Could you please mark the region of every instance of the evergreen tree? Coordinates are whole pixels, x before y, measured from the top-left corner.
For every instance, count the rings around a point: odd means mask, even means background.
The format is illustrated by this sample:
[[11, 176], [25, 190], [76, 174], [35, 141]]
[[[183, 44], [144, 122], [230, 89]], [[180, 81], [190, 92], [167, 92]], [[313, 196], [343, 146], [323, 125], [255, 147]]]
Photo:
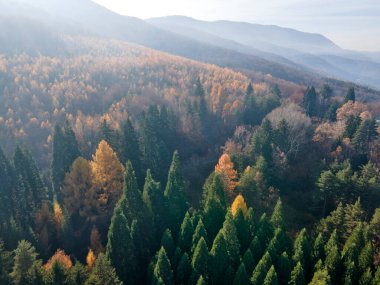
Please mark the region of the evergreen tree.
[[250, 282], [249, 277], [246, 271], [244, 263], [242, 262], [239, 267], [236, 273], [234, 278], [233, 285], [250, 285]]
[[367, 268], [366, 272], [365, 270], [364, 272], [360, 278], [359, 283], [361, 285], [371, 285], [372, 283], [373, 278], [372, 276], [372, 272], [370, 268]]
[[192, 269], [190, 260], [188, 254], [185, 252], [182, 256], [177, 267], [175, 275], [175, 280], [176, 284], [187, 284], [188, 281], [192, 273]]
[[52, 267], [47, 273], [45, 279], [45, 283], [48, 285], [66, 285], [66, 280], [68, 276], [68, 269], [59, 262], [57, 261], [53, 263]]
[[266, 276], [264, 280], [263, 285], [277, 285], [279, 284], [278, 281], [276, 272], [274, 266], [272, 265]]
[[40, 267], [42, 262], [37, 259], [37, 254], [35, 249], [28, 241], [23, 240], [18, 243], [17, 247], [14, 251], [14, 263], [12, 271], [10, 275], [13, 282], [13, 284], [21, 285], [28, 284], [35, 284], [36, 278], [39, 278], [34, 273], [33, 266], [38, 263]]
[[219, 201], [223, 208], [226, 208], [226, 201], [224, 187], [224, 183], [221, 174], [214, 172], [208, 177], [208, 178], [204, 186], [203, 199], [202, 203], [203, 203], [204, 208], [206, 206], [207, 202], [211, 199], [215, 199]]
[[67, 121], [63, 128], [57, 124], [55, 127], [53, 137], [53, 146], [52, 163], [51, 167], [52, 171], [52, 176], [53, 188], [55, 193], [59, 198], [60, 192], [60, 188], [62, 185], [65, 175], [76, 158], [80, 156], [80, 153], [77, 141], [74, 133]]
[[219, 232], [214, 241], [210, 253], [210, 276], [211, 284], [223, 284], [223, 276], [230, 262], [229, 260], [226, 242], [222, 231]]
[[202, 237], [204, 238], [206, 242], [208, 242], [207, 233], [207, 232], [202, 221], [202, 218], [200, 218], [197, 225], [193, 235], [192, 238], [192, 246], [191, 251], [192, 253], [195, 249], [196, 244], [197, 245], [199, 241]]
[[306, 284], [303, 270], [302, 266], [300, 262], [297, 262], [296, 266], [294, 268], [291, 273], [290, 282], [289, 280], [289, 285], [304, 285]]
[[262, 258], [258, 263], [255, 268], [252, 274], [251, 281], [252, 284], [255, 285], [259, 285], [263, 284], [264, 281], [268, 272], [272, 265], [272, 261], [270, 257], [269, 253], [265, 253], [265, 254]]
[[240, 246], [241, 253], [244, 253], [247, 249], [249, 245], [250, 240], [249, 237], [250, 237], [247, 224], [244, 216], [243, 211], [240, 207], [235, 214], [234, 218], [234, 222], [238, 239]]
[[168, 285], [173, 284], [173, 273], [171, 267], [171, 265], [165, 250], [162, 246], [158, 253], [157, 261], [154, 269], [153, 280], [152, 284], [160, 284], [160, 279], [162, 280], [162, 284]]
[[142, 155], [139, 146], [139, 142], [138, 137], [130, 119], [129, 119], [122, 125], [122, 132], [120, 146], [120, 159], [123, 164], [127, 163], [127, 161], [130, 161], [136, 173], [137, 180], [140, 186], [142, 185], [144, 177], [143, 176], [143, 172], [141, 159]]
[[314, 242], [313, 248], [312, 255], [314, 262], [315, 262], [321, 259], [324, 259], [325, 255], [324, 246], [324, 241], [323, 237], [321, 233], [320, 232]]
[[185, 193], [185, 186], [183, 178], [180, 160], [177, 150], [173, 155], [172, 163], [169, 171], [167, 183], [164, 194], [167, 204], [168, 215], [167, 216], [168, 222], [168, 226], [172, 231], [174, 233], [178, 233], [179, 228], [182, 220], [188, 208]]
[[243, 256], [242, 260], [245, 266], [246, 272], [250, 275], [252, 272], [254, 268], [255, 263], [254, 262], [253, 256], [249, 247]]
[[270, 243], [269, 242], [273, 237], [274, 231], [272, 226], [265, 213], [260, 218], [259, 223], [257, 229], [257, 236], [259, 240], [259, 241], [262, 245], [266, 246]]
[[308, 238], [307, 233], [305, 228], [301, 230], [294, 243], [294, 247], [293, 260], [296, 265], [299, 261], [300, 263], [304, 272], [305, 272], [305, 277], [309, 276], [311, 264], [311, 247]]
[[360, 116], [358, 116], [350, 115], [347, 120], [346, 122], [346, 126], [343, 135], [345, 137], [347, 137], [351, 139], [353, 138], [359, 126], [360, 126], [361, 120]]
[[209, 254], [206, 242], [203, 238], [201, 238], [198, 243], [196, 247], [193, 255], [191, 264], [195, 275], [201, 276], [199, 275], [207, 276], [208, 274], [208, 270]]
[[314, 87], [312, 85], [312, 87], [307, 89], [304, 96], [303, 103], [305, 110], [307, 115], [311, 117], [317, 115], [318, 106], [317, 103], [317, 94]]
[[350, 87], [345, 97], [344, 101], [345, 103], [351, 100], [351, 101], [355, 102], [356, 99], [355, 90], [353, 87]]
[[363, 273], [368, 269], [366, 268], [372, 269], [374, 261], [373, 258], [375, 254], [371, 242], [367, 242], [365, 246], [361, 250], [361, 252], [359, 258], [359, 268], [362, 273]]
[[357, 151], [361, 154], [367, 154], [369, 150], [369, 144], [373, 139], [377, 137], [376, 125], [376, 121], [373, 119], [369, 120], [366, 120], [361, 123], [357, 129], [353, 137], [352, 142], [353, 145]]
[[277, 202], [272, 214], [270, 221], [274, 229], [275, 228], [284, 228], [284, 223], [283, 214], [282, 203], [280, 199]]
[[127, 220], [121, 208], [117, 207], [114, 212], [108, 234], [108, 240], [106, 250], [107, 257], [115, 268], [118, 275], [122, 281], [128, 284], [135, 284], [136, 279], [134, 275], [137, 269], [136, 264], [135, 250]]
[[291, 265], [290, 260], [286, 252], [283, 252], [279, 258], [279, 259], [277, 262], [278, 265], [276, 269], [278, 274], [278, 279], [280, 284], [288, 284], [291, 272]]
[[332, 284], [330, 278], [330, 277], [327, 270], [319, 270], [314, 273], [312, 281], [308, 284], [311, 285], [330, 285]]
[[[67, 277], [67, 281], [68, 285], [85, 285], [87, 279], [89, 279], [89, 273], [86, 269], [81, 263], [77, 261], [73, 267], [70, 270]], [[95, 262], [92, 267], [90, 268], [93, 268], [95, 264]]]
[[[16, 190], [17, 190], [15, 182], [16, 177], [14, 175], [14, 170], [10, 162], [4, 153], [0, 146], [0, 182], [1, 180], [0, 187], [0, 210], [1, 208], [0, 217], [0, 224], [3, 224], [9, 221], [11, 217], [16, 214], [16, 208], [20, 208], [17, 206], [20, 205], [21, 200], [19, 199], [17, 194], [25, 194], [23, 193], [17, 193]], [[25, 208], [21, 210], [26, 210]]]
[[239, 261], [240, 250], [240, 246], [237, 234], [237, 231], [234, 223], [233, 220], [231, 212], [227, 212], [223, 226], [222, 231], [226, 241], [227, 248], [228, 254], [230, 258], [231, 264], [236, 267], [238, 261]]
[[170, 230], [168, 229], [166, 229], [163, 234], [161, 240], [161, 244], [169, 258], [170, 258], [173, 256], [175, 249], [174, 241]]
[[191, 248], [192, 244], [192, 236], [194, 231], [193, 228], [189, 212], [186, 212], [185, 216], [181, 225], [179, 237], [178, 242], [178, 244], [183, 251], [189, 252]]
[[197, 285], [207, 285], [207, 284], [202, 275], [201, 275], [198, 280], [196, 284]]
[[88, 285], [120, 285], [124, 284], [119, 279], [116, 273], [116, 271], [112, 266], [110, 262], [107, 258], [105, 254], [101, 253], [100, 253], [97, 258], [88, 280], [87, 280], [85, 284]]
[[343, 278], [343, 284], [347, 285], [350, 284], [357, 284], [358, 282], [359, 277], [358, 275], [358, 271], [356, 267], [354, 262], [353, 261], [351, 262], [347, 262], [346, 267]]

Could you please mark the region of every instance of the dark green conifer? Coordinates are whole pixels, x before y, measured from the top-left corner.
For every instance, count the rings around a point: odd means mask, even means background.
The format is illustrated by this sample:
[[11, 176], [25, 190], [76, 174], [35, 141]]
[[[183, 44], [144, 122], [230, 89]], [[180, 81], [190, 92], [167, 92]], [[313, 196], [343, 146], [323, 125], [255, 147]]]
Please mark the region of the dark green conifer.
[[277, 285], [279, 284], [278, 281], [276, 272], [274, 266], [272, 265], [266, 276], [264, 280], [263, 285]]
[[173, 273], [172, 271], [170, 262], [165, 250], [162, 246], [158, 253], [157, 261], [154, 269], [153, 278], [152, 284], [160, 284], [162, 281], [162, 284], [169, 285], [173, 284]]
[[234, 278], [233, 285], [250, 285], [250, 282], [249, 277], [246, 270], [245, 266], [246, 265], [242, 262], [239, 267], [236, 273]]
[[223, 274], [226, 270], [230, 262], [229, 259], [226, 242], [222, 231], [219, 232], [214, 241], [210, 253], [210, 268], [209, 268], [211, 284], [223, 284]]
[[290, 285], [305, 285], [306, 283], [302, 266], [300, 262], [297, 262], [296, 266], [294, 268], [291, 273], [289, 284]]

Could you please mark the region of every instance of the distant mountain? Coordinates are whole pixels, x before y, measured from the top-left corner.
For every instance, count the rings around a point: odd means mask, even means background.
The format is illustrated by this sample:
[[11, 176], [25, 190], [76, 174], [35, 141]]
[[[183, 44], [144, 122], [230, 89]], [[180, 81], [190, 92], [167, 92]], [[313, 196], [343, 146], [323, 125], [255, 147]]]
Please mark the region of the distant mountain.
[[[328, 39], [320, 35], [304, 33], [279, 27], [221, 21], [213, 23], [205, 22], [183, 17], [169, 17], [144, 21], [137, 18], [119, 15], [89, 0], [0, 0], [0, 53], [17, 53], [21, 52], [46, 54], [63, 53], [68, 52], [60, 38], [63, 34], [87, 36], [121, 40], [192, 59], [257, 74], [262, 77], [269, 76], [302, 85], [313, 85], [320, 86], [327, 82], [341, 86], [343, 91], [349, 84], [324, 79], [327, 77], [360, 83], [366, 86], [380, 87], [378, 80], [380, 67], [369, 56], [360, 54], [358, 58], [341, 55], [352, 54], [341, 49]], [[364, 92], [369, 93], [368, 89], [364, 88]]]
[[[276, 60], [274, 54], [278, 56], [277, 60], [282, 63], [287, 64], [291, 62], [296, 65], [300, 65], [326, 76], [334, 77], [339, 79], [352, 81], [364, 85], [380, 88], [380, 83], [378, 79], [380, 76], [380, 66], [379, 61], [375, 60], [376, 55], [370, 55], [357, 52], [353, 52], [344, 50], [322, 35], [302, 32], [296, 30], [270, 25], [262, 25], [238, 22], [224, 21], [207, 22], [181, 16], [168, 16], [170, 17], [153, 18], [146, 21], [162, 29], [205, 42], [215, 41], [215, 37], [218, 37], [217, 44], [221, 47], [231, 48], [237, 51], [260, 55], [270, 60]], [[243, 44], [245, 50], [241, 49]], [[234, 46], [229, 43], [234, 42]]]

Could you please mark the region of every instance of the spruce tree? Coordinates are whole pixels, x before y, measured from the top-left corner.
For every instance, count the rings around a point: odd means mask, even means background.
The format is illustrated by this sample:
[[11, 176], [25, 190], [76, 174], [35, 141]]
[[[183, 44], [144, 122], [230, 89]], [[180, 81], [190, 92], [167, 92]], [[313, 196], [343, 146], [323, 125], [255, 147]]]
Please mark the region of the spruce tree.
[[281, 199], [278, 199], [278, 200], [273, 211], [270, 221], [274, 229], [275, 228], [284, 228], [284, 222], [282, 204]]
[[372, 277], [372, 272], [370, 268], [367, 268], [361, 276], [359, 280], [359, 284], [362, 285], [372, 285], [373, 275]]
[[171, 229], [173, 233], [178, 233], [181, 222], [188, 208], [185, 192], [185, 186], [181, 166], [179, 155], [177, 151], [174, 151], [173, 157], [168, 176], [167, 183], [164, 194], [165, 199], [166, 199], [168, 215], [167, 216], [167, 222], [169, 229]]
[[355, 91], [354, 87], [350, 87], [345, 97], [344, 102], [347, 103], [348, 101], [352, 101], [355, 102], [356, 98]]
[[365, 246], [361, 249], [361, 252], [359, 256], [359, 268], [362, 273], [363, 273], [368, 269], [366, 268], [372, 269], [373, 267], [374, 262], [373, 258], [375, 254], [373, 247], [371, 242], [367, 242]]
[[203, 277], [202, 275], [201, 275], [198, 280], [196, 284], [197, 285], [207, 285], [207, 283]]
[[206, 230], [208, 234], [208, 239], [209, 237], [210, 241], [214, 239], [219, 230], [222, 226], [225, 218], [226, 212], [226, 210], [221, 203], [216, 197], [211, 197], [213, 198], [207, 199], [207, 200], [203, 210], [204, 222]]
[[307, 115], [311, 117], [317, 115], [318, 106], [317, 105], [317, 95], [314, 87], [310, 87], [312, 88], [308, 88], [304, 96], [303, 103], [305, 110]]
[[320, 270], [319, 270], [314, 273], [312, 280], [309, 284], [310, 285], [330, 285], [332, 284], [330, 278], [330, 277], [327, 270], [322, 270], [324, 269]]
[[163, 234], [161, 240], [161, 244], [163, 248], [164, 248], [167, 255], [170, 259], [173, 255], [175, 250], [175, 246], [173, 238], [170, 230], [168, 229], [166, 229]]
[[88, 280], [86, 281], [86, 285], [121, 285], [123, 284], [118, 277], [116, 273], [116, 271], [112, 266], [105, 254], [101, 253], [100, 253], [97, 258]]
[[249, 231], [243, 212], [241, 208], [239, 208], [236, 213], [234, 217], [234, 222], [236, 229], [238, 240], [241, 246], [240, 249], [242, 254], [246, 251], [249, 245], [250, 239], [249, 240], [250, 235], [248, 229]]
[[312, 253], [312, 255], [314, 262], [315, 262], [321, 259], [324, 259], [325, 255], [324, 246], [325, 243], [323, 238], [322, 233], [319, 233], [314, 242]]
[[311, 247], [308, 238], [307, 233], [305, 228], [301, 230], [301, 231], [298, 235], [294, 243], [293, 258], [292, 258], [295, 264], [300, 263], [304, 272], [305, 272], [305, 277], [309, 276], [311, 268]]
[[252, 284], [255, 285], [262, 285], [268, 272], [272, 265], [272, 261], [270, 257], [269, 253], [265, 253], [265, 254], [262, 258], [258, 263], [255, 268], [252, 274], [251, 281]]
[[286, 252], [283, 252], [279, 258], [279, 259], [277, 262], [278, 266], [277, 266], [276, 270], [278, 274], [278, 279], [280, 284], [288, 284], [291, 272], [291, 263], [289, 258]]
[[246, 252], [244, 254], [242, 260], [245, 266], [246, 270], [249, 275], [251, 274], [254, 268], [255, 263], [254, 262], [253, 256], [250, 249], [248, 248]]
[[0, 224], [3, 224], [9, 221], [11, 217], [16, 214], [16, 208], [19, 208], [21, 202], [18, 198], [17, 192], [16, 183], [15, 179], [17, 179], [14, 174], [14, 170], [10, 162], [4, 153], [0, 146], [0, 182], [1, 180], [0, 187], [0, 210], [1, 208], [0, 217]]

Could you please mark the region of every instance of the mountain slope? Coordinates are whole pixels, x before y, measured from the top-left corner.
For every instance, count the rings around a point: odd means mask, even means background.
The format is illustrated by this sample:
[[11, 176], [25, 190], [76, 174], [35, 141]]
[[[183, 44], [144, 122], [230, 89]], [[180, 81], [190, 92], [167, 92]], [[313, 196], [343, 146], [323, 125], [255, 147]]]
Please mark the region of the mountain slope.
[[[274, 54], [289, 61], [302, 66], [319, 73], [324, 76], [334, 77], [338, 79], [353, 81], [359, 84], [380, 88], [380, 84], [378, 80], [380, 76], [380, 64], [374, 62], [369, 56], [355, 52], [346, 51], [335, 45], [332, 41], [321, 35], [317, 34], [306, 33], [276, 26], [260, 25], [247, 23], [224, 21], [209, 22], [196, 20], [191, 18], [179, 16], [168, 16], [170, 17], [156, 18], [146, 20], [150, 23], [160, 28], [186, 36], [204, 41], [208, 37], [219, 37], [258, 51]], [[228, 45], [229, 48], [241, 51], [241, 47]]]

